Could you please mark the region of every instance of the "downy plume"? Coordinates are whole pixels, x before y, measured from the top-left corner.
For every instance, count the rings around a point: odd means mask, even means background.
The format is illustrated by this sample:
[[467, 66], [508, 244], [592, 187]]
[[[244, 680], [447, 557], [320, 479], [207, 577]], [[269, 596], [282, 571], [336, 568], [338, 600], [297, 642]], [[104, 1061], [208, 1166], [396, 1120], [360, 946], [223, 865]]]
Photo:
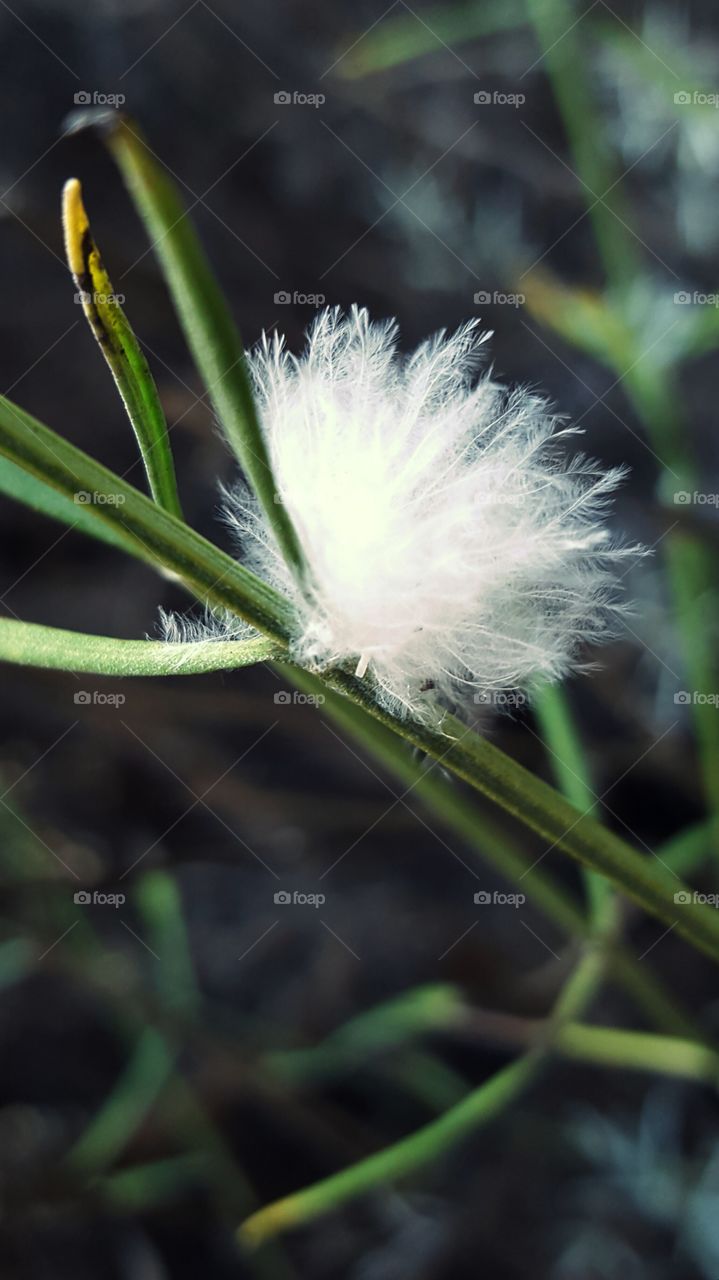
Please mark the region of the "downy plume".
[[[286, 565], [259, 504], [243, 483], [225, 494], [225, 515], [235, 534], [243, 561], [293, 601], [299, 622], [292, 656], [312, 669], [347, 663], [376, 682], [382, 702], [396, 712], [425, 713], [430, 706], [493, 701], [503, 691], [530, 690], [541, 682], [558, 680], [578, 664], [585, 646], [608, 637], [618, 610], [617, 560], [637, 550], [612, 543], [604, 524], [610, 496], [622, 477], [621, 469], [605, 471], [578, 454], [568, 459], [562, 445], [574, 429], [562, 425], [542, 399], [524, 389], [506, 390], [484, 368], [487, 337], [472, 320], [449, 337], [443, 330], [406, 357], [397, 352], [397, 324], [371, 322], [366, 310], [353, 307], [347, 316], [337, 308], [323, 311], [315, 320], [302, 358], [288, 354], [282, 337], [265, 337], [249, 358], [258, 409], [277, 486], [276, 500], [285, 503], [303, 549], [308, 572], [301, 584]], [[231, 619], [214, 620], [215, 635], [236, 632]]]

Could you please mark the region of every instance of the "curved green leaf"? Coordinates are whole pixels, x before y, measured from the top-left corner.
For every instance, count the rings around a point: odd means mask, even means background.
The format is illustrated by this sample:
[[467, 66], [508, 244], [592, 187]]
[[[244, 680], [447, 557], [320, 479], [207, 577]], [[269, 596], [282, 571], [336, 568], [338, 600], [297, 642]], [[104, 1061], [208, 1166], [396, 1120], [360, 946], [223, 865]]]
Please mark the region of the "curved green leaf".
[[287, 561], [300, 576], [304, 561], [297, 537], [285, 507], [275, 499], [277, 489], [250, 386], [242, 340], [187, 211], [167, 170], [156, 160], [135, 122], [117, 112], [85, 112], [75, 120], [76, 127], [98, 125], [150, 235], [187, 341], [228, 440], [258, 498]]
[[78, 180], [70, 179], [65, 185], [63, 196], [63, 220], [67, 258], [85, 314], [116, 383], [136, 436], [154, 500], [179, 517], [181, 512], [166, 422], [155, 383], [137, 339], [122, 309], [122, 296], [116, 294], [93, 239]]

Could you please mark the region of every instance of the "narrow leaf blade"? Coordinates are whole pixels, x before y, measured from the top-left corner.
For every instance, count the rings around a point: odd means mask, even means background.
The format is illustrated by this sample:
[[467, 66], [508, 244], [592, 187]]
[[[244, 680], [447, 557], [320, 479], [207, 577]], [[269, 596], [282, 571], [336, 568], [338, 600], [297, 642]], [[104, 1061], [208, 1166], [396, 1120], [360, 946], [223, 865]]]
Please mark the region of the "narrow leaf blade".
[[0, 454], [72, 501], [80, 499], [87, 512], [98, 524], [110, 527], [121, 539], [126, 550], [160, 570], [170, 571], [201, 601], [215, 607], [228, 609], [280, 643], [285, 644], [295, 628], [292, 605], [275, 590], [205, 538], [15, 404], [0, 396]]
[[0, 457], [0, 493], [51, 519], [59, 521], [115, 548], [127, 551], [134, 550], [123, 538], [121, 532], [110, 526], [95, 520], [82, 504], [74, 501], [52, 488], [5, 457]]
[[94, 240], [82, 198], [81, 185], [77, 179], [70, 179], [63, 190], [63, 218], [66, 254], [85, 314], [118, 388], [137, 439], [151, 491], [155, 501], [177, 516], [181, 515], [175, 472], [166, 421], [156, 386], [139, 343], [121, 305], [121, 295], [116, 294]]
[[133, 120], [116, 113], [83, 113], [77, 126], [100, 125], [108, 148], [117, 164], [151, 238], [189, 346], [227, 438], [263, 508], [285, 558], [300, 577], [303, 570], [303, 559], [297, 535], [285, 507], [276, 501], [276, 487], [265, 440], [259, 421], [250, 385], [242, 340], [220, 287], [171, 177], [155, 156]]

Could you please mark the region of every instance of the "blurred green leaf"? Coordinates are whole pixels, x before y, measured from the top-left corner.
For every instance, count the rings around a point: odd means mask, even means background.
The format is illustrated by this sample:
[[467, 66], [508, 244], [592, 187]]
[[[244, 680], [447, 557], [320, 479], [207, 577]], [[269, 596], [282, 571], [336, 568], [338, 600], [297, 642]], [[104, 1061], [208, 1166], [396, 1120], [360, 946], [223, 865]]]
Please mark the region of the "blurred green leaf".
[[16, 982], [22, 980], [31, 969], [34, 958], [29, 941], [25, 938], [15, 938], [0, 943], [0, 988], [11, 986]]
[[137, 893], [138, 907], [145, 926], [148, 944], [156, 959], [155, 974], [160, 999], [165, 1010], [191, 1018], [198, 1010], [200, 1001], [183, 913], [182, 899], [176, 881], [166, 871], [156, 870], [142, 876]]
[[522, 287], [530, 314], [560, 335], [568, 344], [583, 350], [596, 359], [614, 369], [619, 361], [631, 363], [635, 337], [626, 328], [618, 312], [611, 304], [606, 296], [596, 291], [569, 285], [560, 281], [546, 268], [537, 268], [523, 278]]
[[145, 1213], [149, 1209], [175, 1199], [189, 1187], [209, 1182], [211, 1174], [211, 1159], [208, 1154], [198, 1151], [160, 1160], [112, 1173], [101, 1180], [99, 1188], [104, 1199], [116, 1210], [126, 1214]]
[[163, 1039], [154, 1028], [147, 1027], [141, 1034], [135, 1044], [128, 1062], [111, 1093], [68, 1154], [67, 1162], [70, 1167], [84, 1173], [95, 1173], [110, 1166], [122, 1152], [146, 1117], [172, 1073], [175, 1060]]
[[360, 35], [347, 53], [339, 58], [335, 68], [336, 74], [344, 78], [353, 79], [405, 64], [429, 53], [446, 52], [447, 44], [458, 45], [521, 25], [526, 21], [523, 6], [518, 0], [478, 0], [474, 2], [423, 11], [421, 17], [412, 12], [380, 21], [368, 32]]
[[457, 1025], [461, 1021], [465, 1006], [458, 989], [450, 985], [435, 984], [412, 989], [357, 1016], [331, 1034], [319, 1045], [265, 1054], [265, 1062], [277, 1074], [296, 1083], [324, 1077], [356, 1066], [359, 1060], [405, 1044], [424, 1034]]

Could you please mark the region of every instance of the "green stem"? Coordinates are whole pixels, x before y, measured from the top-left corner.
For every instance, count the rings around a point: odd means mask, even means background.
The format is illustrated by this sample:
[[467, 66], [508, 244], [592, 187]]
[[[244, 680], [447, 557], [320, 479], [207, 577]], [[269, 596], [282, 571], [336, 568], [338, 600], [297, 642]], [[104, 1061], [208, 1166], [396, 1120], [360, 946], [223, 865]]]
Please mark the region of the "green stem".
[[[710, 906], [684, 898], [678, 911], [673, 895], [685, 888], [679, 879], [637, 852], [586, 814], [579, 814], [571, 804], [488, 741], [448, 715], [439, 724], [397, 720], [379, 705], [371, 682], [336, 669], [322, 673], [325, 681], [392, 731], [420, 749], [541, 837], [548, 844], [541, 857], [558, 848], [588, 868], [598, 871], [639, 904], [715, 959], [719, 959], [719, 919]], [[104, 499], [91, 505], [97, 519], [122, 529], [128, 549], [174, 572], [202, 600], [225, 608], [246, 620], [273, 640], [286, 645], [294, 634], [294, 610], [277, 592], [183, 523], [18, 408], [0, 398], [0, 452], [69, 497], [84, 489]], [[534, 873], [528, 867], [522, 879]]]
[[91, 1121], [66, 1157], [68, 1165], [72, 1170], [81, 1173], [91, 1170], [93, 1174], [110, 1167], [126, 1147], [128, 1136], [137, 1130], [171, 1077], [175, 1069], [175, 1056], [159, 1033], [152, 1027], [146, 1027], [140, 1034], [132, 1050], [130, 1058], [110, 1096]]
[[[559, 1028], [554, 1040], [554, 1048], [564, 1057], [601, 1068], [613, 1068], [672, 1075], [707, 1083], [715, 1087], [719, 1086], [719, 1053], [711, 1046], [688, 1037], [678, 1037], [570, 1021]], [[496, 1045], [526, 1049], [545, 1037], [545, 1023], [541, 1020], [529, 1020], [516, 1016], [466, 1010], [465, 1025], [469, 1031]]]
[[497, 1073], [486, 1083], [441, 1117], [409, 1137], [322, 1181], [264, 1207], [245, 1220], [238, 1232], [239, 1241], [246, 1248], [258, 1247], [279, 1233], [304, 1225], [350, 1200], [401, 1178], [434, 1161], [450, 1147], [470, 1132], [475, 1132], [507, 1107], [533, 1079], [539, 1064], [538, 1054], [527, 1054]]
[[660, 855], [666, 864], [683, 877], [691, 875], [705, 862], [712, 835], [712, 824], [708, 822], [700, 822], [670, 838], [661, 848]]
[[[376, 704], [369, 692], [355, 677], [331, 672], [325, 678], [395, 732], [439, 762], [537, 834], [548, 844], [541, 857], [558, 847], [588, 869], [599, 872], [638, 903], [707, 953], [719, 959], [719, 918], [709, 905], [674, 897], [686, 888], [659, 863], [639, 854], [587, 814], [581, 814], [562, 797], [487, 740], [473, 733], [448, 715], [439, 730], [414, 722], [397, 723]], [[522, 884], [533, 871], [529, 868], [520, 879]]]
[[465, 1007], [458, 990], [453, 986], [436, 984], [412, 989], [355, 1016], [317, 1045], [273, 1052], [264, 1055], [263, 1063], [281, 1079], [296, 1084], [328, 1077], [356, 1067], [359, 1057], [388, 1052], [411, 1043], [417, 1036], [461, 1026]]
[[542, 1042], [498, 1072], [439, 1118], [408, 1137], [332, 1176], [264, 1207], [245, 1220], [238, 1232], [240, 1243], [248, 1248], [258, 1247], [279, 1233], [298, 1227], [377, 1187], [396, 1181], [435, 1161], [457, 1142], [493, 1120], [531, 1083], [551, 1053], [554, 1039], [566, 1021], [572, 1021], [589, 1004], [601, 980], [605, 958], [600, 947], [589, 945], [560, 993], [546, 1026], [546, 1034]]
[[[386, 728], [360, 708], [329, 690], [317, 678], [295, 668], [284, 667], [282, 672], [305, 692], [324, 695], [323, 708], [339, 727], [358, 742], [404, 786], [402, 797], [411, 810], [414, 797], [453, 831], [485, 862], [510, 881], [519, 885], [528, 898], [565, 933], [581, 940], [586, 938], [592, 929], [576, 901], [542, 866], [534, 868], [530, 877], [525, 875], [531, 862], [511, 844], [507, 835], [438, 767], [427, 769], [393, 732]], [[611, 972], [656, 1025], [669, 1033], [691, 1035], [695, 1033], [694, 1025], [648, 967], [617, 941], [612, 947]], [[663, 847], [659, 856], [665, 861]], [[603, 905], [597, 900], [597, 911]]]
[[583, 185], [582, 191], [608, 276], [623, 283], [625, 289], [636, 274], [638, 256], [625, 226], [626, 214], [613, 165], [604, 148], [602, 131], [594, 115], [590, 95], [587, 91], [586, 77], [575, 12], [568, 0], [526, 0], [528, 15], [535, 28], [556, 101], [569, 141], [576, 173]]
[[576, 1061], [583, 1061], [599, 1067], [613, 1067], [625, 1070], [636, 1070], [673, 1075], [708, 1083], [715, 1087], [719, 1084], [719, 1055], [707, 1046], [687, 1039], [669, 1037], [642, 1032], [572, 1023], [563, 1028], [556, 1041], [558, 1052]]
[[135, 122], [117, 113], [99, 113], [104, 137], [144, 222], [159, 260], [188, 344], [204, 380], [225, 434], [256, 494], [287, 561], [301, 576], [304, 560], [297, 537], [284, 504], [279, 502], [267, 447], [253, 399], [242, 340], [196, 232], [168, 171], [155, 157]]
[[112, 472], [8, 400], [0, 396], [0, 453], [78, 505], [86, 519], [91, 513], [97, 523], [119, 531], [123, 549], [158, 568], [175, 574], [201, 602], [236, 614], [279, 643], [286, 643], [294, 632], [292, 608], [282, 596], [231, 557]]
[[232, 669], [272, 659], [284, 653], [282, 647], [262, 637], [239, 641], [177, 643], [143, 640], [124, 640], [69, 631], [10, 619], [2, 618], [0, 622], [0, 661], [46, 669], [56, 669], [122, 677], [132, 676], [185, 675]]
[[[620, 176], [612, 159], [601, 149], [602, 130], [586, 86], [576, 24], [569, 0], [527, 0], [528, 12], [536, 30], [569, 143], [576, 172], [587, 189], [583, 193], [593, 225], [607, 281], [621, 304], [630, 283], [640, 276], [637, 244], [618, 199]], [[664, 468], [659, 491], [693, 490], [697, 483], [697, 466], [688, 456], [687, 435], [673, 367], [647, 363], [642, 352], [612, 349], [609, 358]], [[671, 531], [666, 538], [666, 560], [683, 646], [687, 676], [692, 692], [715, 692], [717, 685], [715, 627], [708, 624], [708, 614], [716, 616], [716, 565], [699, 541]], [[719, 857], [719, 719], [713, 707], [695, 702], [693, 712], [704, 789], [713, 821], [713, 851]], [[633, 321], [622, 312], [629, 345], [633, 332]]]
[[[592, 920], [600, 920], [605, 916], [610, 921], [615, 938], [610, 959], [610, 970], [651, 1021], [664, 1030], [674, 1034], [696, 1035], [695, 1022], [666, 990], [650, 969], [627, 950], [620, 940], [621, 909], [607, 881], [593, 871], [585, 868], [584, 881]], [[589, 771], [580, 737], [576, 728], [564, 690], [555, 686], [545, 686], [536, 701], [535, 710], [558, 783], [565, 796], [582, 812], [594, 812], [598, 802], [591, 785]]]
[[719, 715], [716, 707], [707, 701], [695, 700], [694, 694], [716, 693], [718, 687], [716, 633], [712, 620], [717, 617], [716, 562], [708, 549], [677, 530], [668, 536], [665, 557], [676, 608], [676, 620], [682, 636], [685, 667], [692, 697], [692, 716], [699, 750], [702, 778], [709, 811], [713, 815], [710, 836], [705, 846], [719, 857]]
[[[598, 802], [592, 788], [581, 741], [572, 717], [564, 690], [556, 686], [544, 686], [536, 700], [535, 711], [545, 744], [550, 754], [552, 767], [558, 786], [567, 799], [581, 812], [594, 812]], [[607, 882], [590, 871], [584, 871], [584, 880], [591, 913], [600, 909], [608, 888]]]
[[490, 866], [514, 884], [520, 883], [525, 896], [570, 936], [586, 937], [587, 925], [580, 906], [573, 895], [560, 886], [541, 868], [534, 869], [530, 877], [525, 878], [532, 858], [514, 848], [495, 822], [468, 800], [463, 790], [455, 785], [438, 767], [426, 768], [394, 732], [360, 707], [330, 690], [316, 677], [295, 667], [278, 666], [282, 674], [304, 692], [323, 696], [322, 708], [340, 728], [358, 742], [401, 782], [401, 799], [411, 811], [415, 800], [437, 815]]

